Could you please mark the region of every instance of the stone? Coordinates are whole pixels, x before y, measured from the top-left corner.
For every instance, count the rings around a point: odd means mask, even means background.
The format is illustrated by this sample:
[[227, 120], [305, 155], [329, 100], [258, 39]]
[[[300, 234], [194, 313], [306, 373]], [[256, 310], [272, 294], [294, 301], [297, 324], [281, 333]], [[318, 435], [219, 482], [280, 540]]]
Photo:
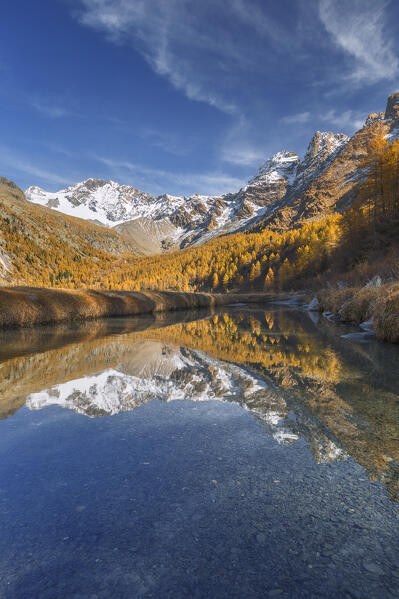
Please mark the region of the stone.
[[312, 311], [318, 311], [319, 305], [319, 301], [317, 297], [313, 297], [313, 298], [310, 303], [306, 306], [305, 305], [305, 310]]
[[370, 561], [364, 561], [363, 563], [363, 567], [369, 572], [373, 574], [380, 575], [384, 575], [384, 570], [379, 565], [374, 562]]
[[370, 319], [359, 324], [359, 327], [366, 331], [370, 332], [374, 332], [375, 331], [374, 322], [373, 318], [370, 318]]
[[366, 288], [371, 287], [379, 288], [381, 287], [383, 283], [382, 279], [379, 275], [375, 275], [364, 287]]
[[264, 544], [266, 540], [266, 535], [262, 533], [258, 533], [256, 536], [257, 542], [260, 544]]
[[358, 333], [351, 333], [343, 335], [341, 335], [341, 338], [346, 339], [351, 341], [360, 342], [362, 343], [371, 341], [373, 339], [373, 335], [368, 332], [360, 332]]
[[394, 120], [399, 118], [399, 91], [391, 94], [388, 98], [385, 113], [385, 118], [386, 120], [390, 119]]
[[383, 112], [379, 112], [381, 113], [373, 113], [369, 114], [364, 125], [369, 126], [374, 123], [385, 119], [385, 113]]

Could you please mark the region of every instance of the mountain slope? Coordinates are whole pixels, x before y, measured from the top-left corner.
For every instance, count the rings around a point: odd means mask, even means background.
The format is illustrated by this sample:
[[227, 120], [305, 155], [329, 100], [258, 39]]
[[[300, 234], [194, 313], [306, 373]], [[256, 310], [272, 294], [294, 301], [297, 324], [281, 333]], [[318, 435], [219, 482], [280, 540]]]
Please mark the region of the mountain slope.
[[119, 261], [124, 253], [137, 253], [139, 249], [113, 229], [98, 226], [92, 223], [55, 212], [27, 201], [22, 191], [12, 182], [0, 176], [0, 282], [5, 283], [41, 284], [50, 285], [57, 279], [65, 286], [73, 283], [73, 274], [78, 271], [82, 273], [81, 284], [87, 279], [87, 285], [100, 278], [103, 268], [115, 261]]
[[129, 240], [135, 242], [142, 253], [152, 254], [204, 243], [214, 237], [250, 228], [260, 222], [269, 228], [283, 230], [301, 223], [349, 206], [355, 195], [357, 185], [363, 174], [360, 169], [361, 160], [368, 150], [373, 139], [381, 133], [394, 140], [399, 134], [399, 92], [389, 96], [385, 113], [370, 114], [364, 127], [351, 138], [343, 134], [316, 131], [310, 142], [303, 161], [294, 152], [284, 151], [279, 152], [266, 161], [244, 187], [237, 192], [216, 196], [193, 195], [188, 197], [164, 194], [156, 197], [132, 187], [109, 181], [89, 179], [53, 194], [36, 187], [26, 189], [26, 197], [30, 201], [70, 215], [78, 216], [115, 228]]
[[[361, 166], [362, 159], [367, 155], [374, 140], [381, 135], [392, 141], [399, 136], [399, 91], [389, 96], [385, 113], [373, 113], [369, 115], [364, 126], [349, 139], [328, 156], [322, 163], [324, 168], [317, 167], [306, 172], [302, 185], [298, 185], [300, 176], [300, 167], [295, 183], [275, 206], [274, 212], [266, 217], [261, 226], [281, 231], [336, 211], [341, 212], [350, 206], [356, 196], [358, 185], [364, 176]], [[305, 164], [311, 147], [310, 145], [304, 160]], [[334, 141], [329, 139], [329, 145]]]
[[248, 226], [253, 222], [267, 216], [275, 205], [290, 191], [299, 190], [322, 171], [348, 140], [347, 135], [315, 132], [303, 162], [295, 153], [286, 151], [279, 152], [266, 161], [244, 187], [237, 192], [218, 196], [195, 195], [187, 197], [164, 194], [155, 198], [132, 187], [109, 181], [90, 179], [54, 193], [47, 192], [37, 187], [31, 187], [26, 190], [26, 198], [30, 201], [63, 213], [84, 218], [116, 229], [126, 237], [135, 242], [143, 253], [150, 254], [204, 242], [218, 235], [230, 233]]

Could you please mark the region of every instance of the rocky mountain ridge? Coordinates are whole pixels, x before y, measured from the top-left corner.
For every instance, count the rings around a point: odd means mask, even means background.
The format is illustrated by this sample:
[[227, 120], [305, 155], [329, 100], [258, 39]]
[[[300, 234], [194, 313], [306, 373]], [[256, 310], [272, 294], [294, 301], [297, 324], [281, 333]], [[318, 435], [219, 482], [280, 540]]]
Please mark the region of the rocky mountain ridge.
[[295, 153], [287, 151], [279, 152], [267, 160], [245, 186], [237, 192], [218, 196], [193, 195], [188, 197], [165, 194], [155, 197], [129, 186], [110, 181], [90, 179], [54, 193], [47, 192], [37, 187], [29, 187], [25, 193], [27, 200], [55, 210], [111, 227], [132, 238], [136, 244], [141, 245], [144, 253], [158, 253], [164, 250], [202, 243], [218, 235], [236, 231], [268, 215], [273, 206], [286, 194], [287, 189], [300, 189], [306, 181], [318, 174], [347, 142], [349, 138], [345, 134], [323, 133], [317, 131], [313, 137], [303, 160]]
[[156, 197], [132, 187], [111, 181], [89, 179], [55, 193], [47, 192], [37, 187], [29, 187], [25, 193], [28, 200], [73, 216], [79, 217], [114, 228], [141, 248], [139, 253], [152, 254], [204, 243], [214, 237], [257, 226], [282, 230], [329, 211], [343, 209], [352, 201], [357, 183], [363, 175], [360, 168], [361, 161], [372, 139], [381, 132], [392, 140], [399, 135], [399, 91], [389, 96], [385, 113], [371, 113], [364, 126], [350, 138], [342, 133], [315, 131], [303, 159], [293, 152], [281, 151], [265, 161], [246, 185], [238, 191], [220, 196], [193, 195], [188, 197], [165, 194]]
[[[356, 196], [357, 187], [365, 174], [361, 166], [363, 158], [367, 154], [374, 139], [381, 135], [393, 142], [399, 135], [399, 91], [389, 96], [385, 112], [377, 113], [371, 113], [367, 118], [364, 126], [338, 148], [329, 153], [325, 159], [320, 162], [316, 159], [313, 164], [313, 171], [306, 172], [302, 185], [298, 185], [299, 181], [293, 187], [289, 188], [283, 198], [275, 204], [273, 212], [266, 216], [260, 227], [278, 230], [284, 230], [335, 211], [342, 211], [349, 207]], [[313, 161], [309, 155], [308, 160]]]

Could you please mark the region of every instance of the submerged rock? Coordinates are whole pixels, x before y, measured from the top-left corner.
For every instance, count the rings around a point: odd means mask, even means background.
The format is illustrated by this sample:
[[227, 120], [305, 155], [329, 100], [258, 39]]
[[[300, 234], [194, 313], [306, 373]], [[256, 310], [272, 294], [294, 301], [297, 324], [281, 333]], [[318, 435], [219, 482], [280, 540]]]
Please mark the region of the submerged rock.
[[374, 339], [374, 335], [372, 333], [366, 332], [359, 332], [355, 333], [351, 333], [343, 335], [340, 337], [351, 341], [360, 342], [368, 342]]
[[370, 319], [359, 324], [359, 327], [368, 332], [375, 332], [375, 329], [374, 322], [373, 318], [370, 318]]
[[341, 320], [340, 317], [333, 313], [329, 311], [325, 311], [322, 313], [325, 318], [331, 322], [337, 322]]
[[319, 310], [319, 301], [317, 297], [313, 297], [313, 298], [309, 304], [304, 307], [305, 310], [310, 311], [314, 311], [318, 312]]
[[379, 288], [382, 286], [383, 282], [382, 278], [378, 275], [375, 275], [365, 286], [365, 288], [372, 287]]

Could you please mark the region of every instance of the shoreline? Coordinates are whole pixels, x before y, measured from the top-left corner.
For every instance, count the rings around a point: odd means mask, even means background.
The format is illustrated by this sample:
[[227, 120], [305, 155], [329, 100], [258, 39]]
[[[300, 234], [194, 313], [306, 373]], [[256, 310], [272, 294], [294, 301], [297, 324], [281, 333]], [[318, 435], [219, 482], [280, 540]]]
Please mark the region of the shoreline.
[[307, 311], [310, 297], [317, 298], [317, 305], [309, 309], [321, 313], [329, 319], [358, 325], [363, 332], [374, 333], [375, 337], [384, 342], [399, 343], [399, 296], [397, 283], [380, 287], [346, 288], [329, 288], [316, 291], [306, 291], [279, 293], [249, 292], [245, 293], [211, 293], [205, 292], [191, 293], [168, 291], [150, 291], [136, 292], [113, 290], [36, 288], [32, 287], [0, 287], [0, 330], [28, 328], [37, 325], [50, 325], [85, 322], [103, 318], [133, 316], [206, 308], [214, 308], [238, 303], [247, 304], [251, 303], [285, 305], [289, 307]]
[[192, 293], [165, 291], [132, 292], [126, 291], [75, 290], [65, 289], [22, 287], [0, 287], [0, 329], [11, 329], [41, 325], [46, 325], [73, 322], [80, 322], [109, 317], [117, 317], [202, 308], [209, 308], [236, 303], [266, 303], [274, 299], [276, 295], [261, 293], [229, 294]]

